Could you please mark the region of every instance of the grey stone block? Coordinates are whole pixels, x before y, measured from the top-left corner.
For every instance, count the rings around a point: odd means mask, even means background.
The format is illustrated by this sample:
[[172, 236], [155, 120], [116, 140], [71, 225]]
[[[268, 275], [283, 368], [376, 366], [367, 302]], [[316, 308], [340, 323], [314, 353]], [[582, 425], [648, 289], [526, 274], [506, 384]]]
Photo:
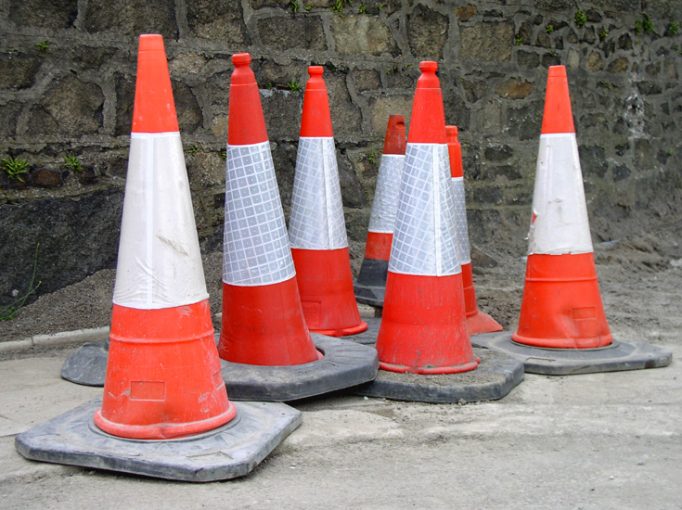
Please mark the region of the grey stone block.
[[97, 343], [87, 343], [81, 346], [66, 359], [61, 370], [61, 377], [66, 380], [78, 384], [92, 386], [103, 386], [105, 380], [108, 351], [108, 342], [99, 342]]
[[92, 416], [102, 403], [98, 398], [18, 435], [15, 441], [16, 448], [21, 455], [32, 460], [116, 471], [164, 479], [194, 482], [205, 482], [230, 479], [246, 475], [251, 471], [285, 438], [301, 424], [302, 416], [300, 412], [284, 404], [276, 403], [244, 402], [236, 403], [237, 415], [230, 423], [213, 431], [191, 437], [165, 441], [143, 441], [118, 438], [100, 431], [93, 423]]

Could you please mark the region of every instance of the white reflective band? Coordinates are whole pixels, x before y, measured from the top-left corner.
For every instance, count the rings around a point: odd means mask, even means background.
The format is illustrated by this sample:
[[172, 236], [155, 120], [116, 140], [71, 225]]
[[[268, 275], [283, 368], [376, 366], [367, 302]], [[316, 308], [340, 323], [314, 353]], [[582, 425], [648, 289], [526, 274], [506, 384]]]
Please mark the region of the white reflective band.
[[174, 133], [133, 133], [131, 137], [116, 278], [113, 301], [117, 305], [140, 309], [157, 309], [174, 307], [196, 303], [208, 298], [202, 264], [180, 134]]
[[384, 154], [381, 158], [376, 187], [373, 201], [368, 231], [378, 233], [392, 233], [394, 229], [395, 219], [398, 203], [401, 180], [405, 157], [404, 155]]
[[240, 286], [254, 286], [274, 284], [287, 280], [295, 276], [295, 271], [288, 241], [285, 222], [270, 149], [269, 142], [251, 145], [227, 145], [225, 213], [223, 256], [223, 281], [228, 284]]
[[301, 137], [299, 141], [292, 198], [291, 215], [289, 225], [289, 235], [291, 247], [305, 249], [336, 249], [348, 247], [334, 141], [332, 137]]
[[593, 251], [576, 138], [574, 133], [542, 134], [540, 140], [533, 200], [533, 211], [529, 235], [529, 254], [570, 254], [589, 253]]
[[447, 146], [443, 144], [418, 144], [408, 143], [399, 197], [399, 201], [389, 266], [390, 272], [416, 275], [443, 276], [461, 273], [453, 232], [455, 208], [453, 190], [451, 184]]
[[467, 220], [464, 182], [463, 177], [456, 177], [451, 179], [453, 189], [455, 210], [455, 219], [453, 225], [459, 260], [461, 265], [467, 264], [471, 262], [470, 255], [470, 247]]

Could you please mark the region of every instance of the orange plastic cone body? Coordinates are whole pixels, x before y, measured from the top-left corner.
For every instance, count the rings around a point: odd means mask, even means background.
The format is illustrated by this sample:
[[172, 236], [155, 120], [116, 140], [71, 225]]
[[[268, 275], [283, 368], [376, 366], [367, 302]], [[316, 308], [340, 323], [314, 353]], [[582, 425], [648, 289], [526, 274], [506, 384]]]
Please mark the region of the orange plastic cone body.
[[396, 372], [409, 372], [423, 374], [445, 374], [474, 370], [478, 365], [478, 359], [474, 356], [466, 329], [462, 279], [451, 223], [454, 219], [454, 195], [451, 188], [446, 143], [444, 110], [439, 81], [436, 75], [437, 63], [428, 61], [420, 63], [421, 76], [418, 80], [413, 105], [409, 133], [384, 302], [383, 316], [376, 344], [381, 369]]
[[[230, 87], [227, 162], [222, 324], [218, 350], [221, 358], [236, 363], [277, 366], [296, 365], [318, 360], [321, 356], [315, 348], [305, 323], [282, 211], [257, 83], [250, 67], [250, 54], [234, 54], [232, 58], [234, 66]], [[258, 184], [249, 188], [251, 181]]]
[[[565, 66], [552, 66], [549, 70], [533, 206], [524, 292], [518, 328], [513, 337], [515, 342], [543, 348], [576, 349], [600, 348], [612, 344], [612, 338], [604, 312], [598, 284], [592, 249], [580, 167], [571, 109]], [[559, 211], [555, 207], [569, 208]]]
[[[404, 156], [407, 142], [406, 135], [405, 118], [401, 115], [390, 115], [388, 121], [384, 141], [383, 151], [382, 155], [389, 155]], [[367, 235], [364, 258], [371, 260], [380, 260], [388, 262], [390, 255], [390, 250], [393, 236], [392, 232], [369, 230]]]
[[[138, 67], [131, 146], [111, 328], [108, 360], [102, 405], [94, 417], [95, 425], [109, 434], [131, 439], [165, 439], [201, 433], [225, 424], [236, 415], [236, 409], [228, 400], [216, 350], [196, 231], [163, 42], [161, 35], [141, 35], [139, 42]], [[176, 250], [157, 243], [157, 237], [163, 237], [168, 245], [183, 247], [184, 256], [178, 258]], [[168, 180], [174, 183], [169, 192], [166, 197], [164, 185]]]
[[[470, 249], [468, 239], [461, 243], [467, 252], [462, 254], [461, 264], [467, 328], [469, 334], [473, 335], [503, 330], [502, 326], [489, 315], [478, 308], [473, 278], [473, 268], [470, 255]], [[458, 139], [458, 126], [446, 126], [451, 175], [453, 180], [461, 180], [463, 185], [464, 174], [463, 169], [461, 144]], [[463, 217], [460, 221], [466, 223], [466, 211], [463, 207]], [[465, 234], [468, 238], [468, 230], [465, 225]], [[461, 200], [464, 200], [462, 192]]]
[[294, 264], [306, 323], [312, 332], [333, 336], [349, 335], [359, 333], [367, 329], [367, 324], [361, 320], [355, 299], [338, 175], [327, 89], [323, 77], [323, 67], [310, 65], [304, 98], [296, 172], [292, 202], [292, 213], [289, 230]]

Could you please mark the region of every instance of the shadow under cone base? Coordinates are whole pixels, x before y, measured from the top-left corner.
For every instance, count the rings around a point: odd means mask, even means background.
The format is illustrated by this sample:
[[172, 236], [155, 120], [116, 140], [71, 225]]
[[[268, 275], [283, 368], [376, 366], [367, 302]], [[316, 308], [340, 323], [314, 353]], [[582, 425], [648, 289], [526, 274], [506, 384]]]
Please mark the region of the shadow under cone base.
[[496, 400], [503, 398], [516, 386], [522, 382], [524, 372], [522, 363], [508, 356], [484, 350], [477, 350], [476, 355], [480, 357], [480, 364], [476, 370], [454, 374], [427, 375], [408, 373], [398, 373], [381, 370], [373, 382], [358, 387], [356, 393], [363, 396], [385, 398], [395, 400], [437, 403], [463, 403]]
[[62, 367], [60, 375], [63, 379], [77, 384], [89, 386], [100, 387], [104, 385], [108, 352], [108, 342], [86, 343], [70, 354], [65, 361]]
[[199, 435], [168, 441], [142, 441], [121, 439], [101, 432], [92, 422], [92, 416], [102, 403], [98, 400], [93, 400], [31, 429], [18, 435], [15, 441], [16, 450], [26, 458], [39, 461], [109, 470], [171, 480], [195, 482], [206, 482], [231, 479], [248, 474], [301, 423], [301, 413], [287, 405], [275, 403], [245, 402], [236, 403], [237, 417], [225, 426]]
[[664, 348], [643, 342], [627, 342], [614, 341], [610, 346], [594, 349], [548, 349], [523, 345], [513, 341], [511, 333], [507, 332], [500, 332], [472, 337], [472, 344], [477, 347], [481, 347], [500, 352], [524, 363], [526, 372], [547, 375], [568, 375], [633, 370], [664, 367], [670, 364], [672, 360], [672, 353]]
[[372, 380], [376, 376], [378, 368], [377, 354], [374, 348], [341, 339], [312, 334], [316, 348], [325, 355], [322, 359], [308, 363], [288, 366], [272, 366], [240, 364], [222, 361], [222, 375], [229, 389], [230, 400], [290, 401], [314, 396], [359, 385]]

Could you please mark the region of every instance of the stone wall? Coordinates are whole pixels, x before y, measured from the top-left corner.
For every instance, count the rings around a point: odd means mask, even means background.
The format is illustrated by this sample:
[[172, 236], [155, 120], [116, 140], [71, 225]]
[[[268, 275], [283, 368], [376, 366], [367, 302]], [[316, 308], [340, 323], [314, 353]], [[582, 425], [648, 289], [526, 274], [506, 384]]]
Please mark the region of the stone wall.
[[[137, 33], [160, 32], [166, 41], [200, 237], [205, 251], [220, 249], [224, 182], [224, 152], [231, 53], [252, 52], [284, 203], [290, 201], [302, 94], [308, 64], [323, 64], [330, 93], [347, 223], [354, 255], [360, 255], [370, 207], [385, 124], [389, 113], [408, 114], [419, 59], [439, 59], [448, 122], [461, 126], [471, 233], [475, 245], [491, 252], [524, 253], [547, 65], [567, 64], [595, 241], [617, 238], [639, 218], [679, 218], [682, 107], [680, 14], [678, 1], [602, 0], [421, 1], [263, 0], [0, 0], [0, 156], [28, 159], [33, 168], [25, 187], [0, 175], [0, 303], [10, 302], [12, 290], [25, 290], [31, 273], [37, 242], [41, 242], [36, 266], [42, 293], [53, 290], [115, 263], [133, 98]], [[78, 155], [86, 171], [76, 172], [63, 168], [64, 155]]]

